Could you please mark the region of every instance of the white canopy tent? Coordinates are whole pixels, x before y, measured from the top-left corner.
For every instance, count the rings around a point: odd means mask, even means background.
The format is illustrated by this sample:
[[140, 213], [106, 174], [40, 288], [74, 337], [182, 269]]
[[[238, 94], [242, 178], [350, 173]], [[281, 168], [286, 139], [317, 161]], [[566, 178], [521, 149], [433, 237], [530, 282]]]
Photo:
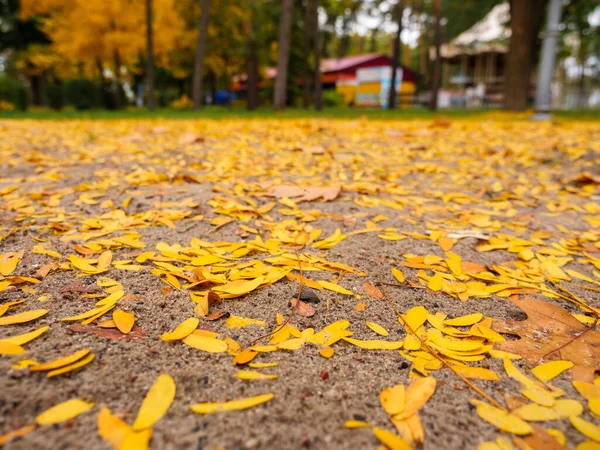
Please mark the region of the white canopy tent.
[[[506, 53], [508, 50], [508, 42], [511, 32], [507, 24], [510, 18], [510, 7], [507, 1], [495, 6], [484, 18], [462, 33], [450, 42], [441, 46], [441, 56], [445, 59], [449, 59], [464, 55], [475, 55], [485, 53]], [[435, 49], [431, 47], [430, 54], [432, 59], [435, 59]]]
[[[508, 44], [511, 32], [508, 24], [510, 17], [510, 6], [508, 2], [504, 2], [497, 5], [482, 19], [450, 42], [442, 45], [440, 51], [443, 63], [443, 78], [446, 84], [454, 85], [458, 84], [463, 86], [483, 83], [489, 92], [500, 91], [503, 82], [504, 62], [505, 55], [508, 51]], [[430, 48], [430, 57], [435, 60], [435, 48]]]

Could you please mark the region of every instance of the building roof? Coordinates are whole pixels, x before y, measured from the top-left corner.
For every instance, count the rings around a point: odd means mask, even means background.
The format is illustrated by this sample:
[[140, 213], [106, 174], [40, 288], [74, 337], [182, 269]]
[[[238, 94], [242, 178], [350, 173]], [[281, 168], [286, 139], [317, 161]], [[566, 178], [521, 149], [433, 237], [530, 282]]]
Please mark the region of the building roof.
[[[356, 55], [340, 58], [325, 58], [320, 60], [320, 67], [321, 73], [327, 74], [346, 70], [377, 59], [388, 56], [384, 53], [370, 53], [366, 54]], [[267, 67], [265, 69], [265, 73], [269, 79], [276, 78], [277, 70], [275, 67]]]
[[[340, 58], [323, 58], [320, 62], [320, 70], [324, 77], [328, 75], [337, 79], [346, 73], [354, 71], [360, 67], [382, 65], [387, 65], [391, 64], [390, 58], [384, 53], [371, 53], [351, 56]], [[262, 73], [269, 79], [273, 79], [277, 76], [277, 71], [276, 67], [265, 67]], [[232, 79], [233, 83], [245, 83], [247, 80], [247, 74], [235, 75]], [[408, 68], [404, 68], [407, 78], [416, 79], [417, 74]]]
[[[472, 55], [491, 52], [500, 53], [505, 53], [509, 50], [507, 42], [511, 33], [510, 28], [506, 26], [510, 18], [510, 7], [508, 1], [495, 6], [484, 18], [462, 33], [450, 42], [442, 45], [440, 49], [442, 58], [452, 58], [461, 55]], [[430, 48], [430, 54], [435, 60], [435, 48]]]
[[340, 58], [329, 58], [321, 60], [321, 72], [325, 73], [341, 71], [351, 68], [382, 57], [386, 57], [385, 53], [371, 53], [367, 54], [357, 55]]

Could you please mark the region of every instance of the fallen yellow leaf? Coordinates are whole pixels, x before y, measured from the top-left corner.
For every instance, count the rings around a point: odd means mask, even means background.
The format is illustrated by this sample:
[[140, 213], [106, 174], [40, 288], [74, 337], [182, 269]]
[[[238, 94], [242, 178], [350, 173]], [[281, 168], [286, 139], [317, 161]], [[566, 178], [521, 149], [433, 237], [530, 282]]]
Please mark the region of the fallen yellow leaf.
[[176, 389], [175, 383], [172, 377], [167, 374], [160, 374], [157, 378], [144, 399], [140, 408], [135, 422], [131, 428], [135, 431], [140, 431], [144, 429], [152, 427], [167, 411], [171, 405], [175, 397]]
[[94, 406], [94, 402], [88, 402], [78, 399], [71, 399], [48, 409], [36, 417], [37, 424], [42, 425], [47, 425], [59, 423], [73, 418], [89, 410]]
[[167, 342], [177, 341], [185, 338], [189, 335], [198, 327], [199, 323], [199, 318], [189, 318], [180, 323], [173, 332], [169, 332], [161, 334], [161, 339]]
[[15, 314], [8, 316], [0, 317], [0, 326], [4, 326], [29, 322], [39, 318], [47, 314], [49, 310], [41, 309], [36, 310], [31, 310], [26, 312]]
[[116, 326], [123, 334], [128, 334], [132, 330], [135, 320], [134, 314], [119, 309], [114, 311], [112, 316]]
[[274, 394], [263, 394], [260, 395], [244, 399], [228, 401], [229, 402], [215, 403], [199, 403], [190, 407], [191, 411], [201, 414], [210, 414], [220, 412], [246, 409], [268, 402], [274, 398]]

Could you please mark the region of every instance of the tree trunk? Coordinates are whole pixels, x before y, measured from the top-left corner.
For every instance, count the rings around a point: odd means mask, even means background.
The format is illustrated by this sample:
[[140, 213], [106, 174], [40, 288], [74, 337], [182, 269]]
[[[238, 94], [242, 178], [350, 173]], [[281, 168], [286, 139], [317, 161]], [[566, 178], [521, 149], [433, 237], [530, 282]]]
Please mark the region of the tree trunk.
[[258, 90], [259, 67], [257, 34], [259, 26], [257, 22], [257, 0], [247, 1], [249, 10], [248, 13], [248, 18], [244, 23], [244, 31], [247, 36], [247, 68], [246, 92], [247, 110], [255, 110], [258, 106], [259, 101]]
[[104, 68], [102, 62], [99, 58], [96, 58], [95, 63], [96, 61], [96, 68], [98, 69], [98, 73], [101, 85], [105, 83]]
[[436, 59], [435, 58], [432, 89], [432, 95], [430, 101], [430, 110], [436, 111], [438, 106], [438, 96], [441, 80], [441, 68], [442, 64], [441, 59], [441, 44], [442, 40], [441, 19], [441, 4], [442, 0], [433, 0], [434, 13], [435, 17], [434, 32], [434, 40]]
[[348, 54], [350, 49], [351, 39], [349, 32], [350, 19], [348, 17], [344, 17], [342, 21], [341, 33], [341, 37], [339, 39], [338, 49], [338, 53], [337, 57], [342, 58], [346, 57]]
[[577, 104], [579, 108], [584, 108], [588, 105], [586, 105], [585, 86], [585, 67], [583, 63], [581, 66], [581, 70], [578, 81], [578, 97]]
[[377, 50], [377, 39], [379, 30], [380, 29], [376, 28], [372, 30], [371, 29], [371, 33], [369, 45], [369, 53], [375, 53]]
[[522, 111], [528, 107], [530, 79], [535, 60], [535, 46], [543, 15], [542, 10], [546, 0], [511, 0], [511, 35], [509, 49], [506, 59], [505, 78], [505, 87], [504, 91], [505, 99], [504, 109], [511, 111]]
[[277, 74], [275, 82], [274, 97], [274, 108], [280, 110], [285, 108], [287, 92], [288, 68], [290, 52], [293, 5], [293, 0], [282, 0], [282, 9], [279, 24], [278, 49]]
[[121, 65], [119, 52], [116, 48], [113, 55], [114, 59], [114, 106], [117, 110], [121, 109], [123, 105], [123, 100], [121, 94], [121, 86], [120, 71]]
[[403, 0], [398, 0], [394, 8], [394, 18], [397, 24], [397, 28], [393, 43], [393, 47], [391, 83], [388, 95], [388, 109], [394, 109], [395, 107], [397, 92], [396, 94], [397, 71], [401, 55], [401, 39], [402, 27], [403, 5]]
[[[419, 66], [420, 72], [423, 78], [422, 79], [423, 84], [428, 86], [430, 83], [430, 73], [429, 75], [430, 67], [429, 52], [427, 51], [428, 47], [426, 40], [422, 32], [418, 39]], [[422, 23], [421, 26], [425, 26]]]
[[306, 110], [310, 105], [311, 90], [310, 87], [310, 69], [309, 60], [311, 48], [311, 36], [313, 28], [312, 25], [312, 20], [313, 16], [312, 9], [314, 5], [314, 0], [307, 0], [305, 9], [304, 22], [304, 34], [303, 59], [304, 57], [303, 66], [303, 106]]
[[318, 16], [319, 0], [312, 0], [314, 7], [312, 8], [313, 18], [312, 22], [313, 28], [314, 60], [315, 59], [314, 88], [314, 106], [317, 111], [321, 111], [323, 106], [322, 101], [322, 84], [320, 66], [320, 56], [321, 52], [320, 41], [320, 33]]
[[44, 77], [42, 73], [38, 75], [30, 75], [31, 93], [31, 101], [34, 106], [44, 106]]
[[104, 68], [102, 62], [98, 57], [95, 61], [96, 63], [96, 67], [98, 70], [100, 84], [101, 92], [101, 96], [100, 100], [103, 107], [106, 108], [109, 106], [109, 102], [107, 94], [108, 89], [104, 72]]
[[586, 57], [587, 57], [584, 44], [585, 40], [582, 30], [580, 30], [578, 38], [579, 36], [578, 60], [581, 70], [578, 82], [578, 95], [577, 104], [580, 109], [586, 107], [587, 100], [585, 94], [585, 69]]
[[206, 38], [208, 25], [210, 2], [210, 0], [202, 0], [202, 6], [199, 29], [194, 66], [192, 89], [194, 108], [197, 110], [201, 108], [203, 103], [203, 75], [206, 46]]
[[255, 110], [258, 106], [259, 101], [258, 94], [258, 51], [256, 39], [254, 37], [248, 41], [247, 84], [247, 110]]
[[156, 107], [156, 103], [154, 91], [155, 89], [154, 63], [153, 54], [153, 32], [152, 25], [153, 21], [152, 4], [152, 0], [146, 0], [146, 15], [147, 37], [147, 53], [146, 76], [147, 100], [147, 105], [150, 110], [154, 110]]

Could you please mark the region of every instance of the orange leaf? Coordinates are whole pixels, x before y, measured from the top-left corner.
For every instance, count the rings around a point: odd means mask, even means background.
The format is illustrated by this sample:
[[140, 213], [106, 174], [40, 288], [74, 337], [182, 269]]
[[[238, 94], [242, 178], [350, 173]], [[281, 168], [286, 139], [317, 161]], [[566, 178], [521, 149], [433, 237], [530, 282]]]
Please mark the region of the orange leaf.
[[384, 298], [382, 293], [377, 287], [370, 283], [366, 282], [364, 284], [363, 282], [363, 287], [368, 295], [376, 299], [382, 300]]

